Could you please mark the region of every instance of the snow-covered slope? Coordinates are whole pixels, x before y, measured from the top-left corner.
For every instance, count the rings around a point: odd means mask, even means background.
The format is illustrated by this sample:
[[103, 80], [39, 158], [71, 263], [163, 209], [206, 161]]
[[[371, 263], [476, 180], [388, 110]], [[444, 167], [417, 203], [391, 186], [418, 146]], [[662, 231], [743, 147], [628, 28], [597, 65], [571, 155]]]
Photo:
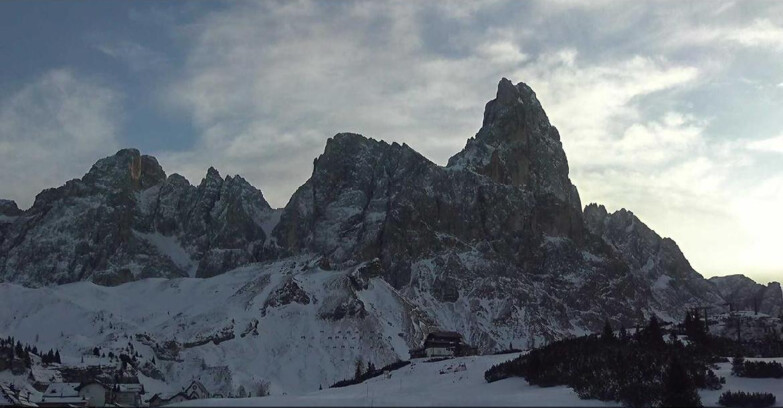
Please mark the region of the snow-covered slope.
[[92, 355], [94, 346], [100, 347], [101, 354], [140, 353], [140, 367], [154, 359], [163, 381], [153, 379], [156, 375], [142, 369], [142, 381], [150, 392], [172, 393], [187, 385], [193, 378], [199, 379], [214, 393], [229, 395], [241, 385], [248, 390], [256, 389], [262, 381], [269, 381], [273, 393], [316, 390], [353, 375], [357, 359], [380, 366], [408, 357], [408, 348], [420, 342], [427, 323], [415, 319], [411, 306], [380, 278], [369, 277], [360, 285], [362, 267], [341, 271], [323, 271], [310, 259], [300, 257], [269, 264], [254, 264], [208, 279], [147, 279], [107, 288], [86, 282], [34, 289], [6, 283], [1, 284], [0, 336], [12, 335], [26, 343], [37, 344], [40, 349], [60, 349], [64, 364], [79, 366], [119, 363]]
[[484, 372], [493, 365], [511, 359], [517, 355], [502, 355], [480, 356], [458, 358], [437, 362], [426, 362], [422, 359], [416, 359], [409, 365], [391, 373], [391, 377], [382, 376], [371, 379], [363, 383], [342, 388], [327, 389], [305, 393], [241, 399], [218, 399], [183, 402], [175, 406], [387, 406], [565, 406], [620, 406], [616, 404], [593, 400], [580, 400], [574, 391], [564, 386], [544, 388], [529, 385], [522, 378], [511, 378], [488, 384], [484, 378]]
[[[517, 355], [492, 355], [459, 358], [428, 363], [421, 359], [413, 360], [412, 364], [391, 373], [390, 377], [383, 376], [374, 378], [363, 383], [342, 388], [327, 389], [299, 394], [275, 395], [267, 397], [235, 399], [215, 399], [184, 402], [174, 406], [378, 406], [553, 406], [557, 407], [572, 406], [586, 407], [595, 406], [620, 406], [620, 403], [594, 400], [581, 400], [572, 389], [564, 386], [546, 387], [531, 386], [523, 379], [514, 377], [491, 383], [484, 381], [484, 372], [493, 365], [513, 358]], [[726, 383], [721, 390], [699, 390], [704, 406], [716, 406], [720, 396], [724, 391], [771, 392], [776, 396], [776, 406], [783, 406], [783, 379], [754, 379], [731, 376], [731, 363], [719, 363], [715, 374], [726, 379]], [[783, 359], [748, 359], [753, 360], [772, 360], [783, 363]]]

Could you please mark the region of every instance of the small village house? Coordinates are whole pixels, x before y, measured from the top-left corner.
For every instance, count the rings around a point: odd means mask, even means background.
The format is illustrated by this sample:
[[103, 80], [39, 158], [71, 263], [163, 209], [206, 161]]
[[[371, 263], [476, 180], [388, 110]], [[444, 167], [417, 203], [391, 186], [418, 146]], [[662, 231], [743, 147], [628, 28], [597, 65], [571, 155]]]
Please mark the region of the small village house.
[[411, 358], [432, 357], [449, 357], [471, 355], [476, 354], [476, 349], [465, 343], [461, 333], [450, 331], [435, 331], [427, 335], [422, 348], [410, 350]]
[[167, 398], [158, 393], [154, 394], [147, 402], [150, 407], [155, 407], [164, 406], [172, 404], [189, 400], [188, 396], [182, 391], [181, 391]]
[[204, 399], [210, 397], [209, 393], [204, 385], [201, 382], [193, 380], [189, 386], [185, 388], [184, 392], [188, 397], [190, 399]]
[[82, 407], [87, 405], [87, 401], [84, 397], [80, 396], [78, 391], [75, 389], [81, 384], [77, 383], [52, 383], [48, 385], [41, 398], [42, 399], [36, 403], [40, 407], [61, 407], [65, 406], [76, 407]]
[[150, 407], [158, 407], [189, 400], [210, 398], [210, 394], [204, 385], [200, 382], [195, 380], [181, 391], [165, 399], [161, 394], [156, 394], [146, 401]]
[[75, 388], [79, 395], [87, 401], [87, 406], [92, 407], [102, 407], [106, 405], [106, 402], [111, 400], [111, 388], [98, 381], [88, 381], [82, 383], [77, 387]]
[[116, 384], [113, 389], [113, 401], [116, 405], [135, 407], [142, 406], [142, 396], [145, 392], [142, 384], [133, 383], [129, 384]]

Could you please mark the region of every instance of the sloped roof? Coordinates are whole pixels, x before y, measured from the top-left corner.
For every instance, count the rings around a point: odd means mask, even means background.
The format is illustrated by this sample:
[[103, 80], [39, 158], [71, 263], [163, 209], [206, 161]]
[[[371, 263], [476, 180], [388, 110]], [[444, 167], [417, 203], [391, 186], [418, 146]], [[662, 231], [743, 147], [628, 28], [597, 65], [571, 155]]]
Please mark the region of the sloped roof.
[[460, 333], [452, 331], [438, 331], [430, 333], [429, 332], [428, 338], [431, 337], [447, 338], [457, 340], [462, 339], [462, 335]]
[[79, 391], [83, 388], [89, 385], [93, 384], [97, 384], [101, 386], [105, 389], [109, 389], [110, 387], [103, 383], [103, 382], [95, 380], [90, 380], [92, 381], [88, 381], [80, 383], [74, 390]]
[[54, 396], [44, 396], [40, 402], [42, 403], [55, 404], [81, 404], [85, 402], [84, 398], [77, 396], [73, 397], [73, 396], [64, 397]]
[[185, 390], [188, 390], [195, 386], [196, 388], [205, 393], [208, 394], [208, 390], [206, 388], [200, 381], [194, 380], [186, 387], [185, 386]]
[[130, 384], [117, 384], [116, 387], [119, 392], [137, 392], [142, 393], [144, 392], [143, 385], [141, 384], [137, 384], [134, 383]]
[[78, 397], [78, 391], [75, 389], [81, 384], [77, 383], [50, 383], [47, 387], [44, 393], [44, 397]]

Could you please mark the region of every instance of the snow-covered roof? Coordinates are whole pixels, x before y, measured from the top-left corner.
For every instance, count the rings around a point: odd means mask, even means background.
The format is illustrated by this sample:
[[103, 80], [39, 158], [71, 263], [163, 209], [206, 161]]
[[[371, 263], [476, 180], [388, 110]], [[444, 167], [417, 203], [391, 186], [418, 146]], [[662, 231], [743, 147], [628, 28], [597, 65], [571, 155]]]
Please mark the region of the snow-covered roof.
[[38, 406], [30, 401], [30, 393], [16, 389], [13, 384], [9, 385], [5, 384], [0, 384], [0, 406], [34, 407]]
[[0, 406], [14, 406], [16, 398], [13, 395], [10, 389], [4, 384], [0, 384]]
[[88, 381], [80, 383], [74, 390], [78, 391], [87, 386], [92, 384], [96, 384], [101, 386], [106, 389], [111, 388], [102, 382], [95, 380], [90, 380], [92, 381]]
[[44, 393], [44, 397], [51, 397], [55, 396], [60, 397], [67, 397], [78, 396], [78, 391], [75, 389], [81, 384], [77, 383], [50, 383]]
[[40, 402], [41, 403], [62, 405], [71, 404], [81, 405], [85, 403], [85, 398], [78, 396], [73, 397], [71, 396], [67, 397], [49, 396], [44, 396]]
[[141, 384], [117, 384], [117, 390], [120, 392], [137, 392], [142, 393], [144, 392], [143, 385]]
[[37, 382], [48, 383], [58, 383], [62, 382], [62, 377], [60, 371], [55, 369], [46, 367], [36, 364], [31, 367], [31, 372], [32, 380]]
[[436, 331], [438, 332], [433, 332], [428, 335], [428, 337], [448, 338], [457, 340], [462, 338], [462, 335], [460, 333], [452, 331]]

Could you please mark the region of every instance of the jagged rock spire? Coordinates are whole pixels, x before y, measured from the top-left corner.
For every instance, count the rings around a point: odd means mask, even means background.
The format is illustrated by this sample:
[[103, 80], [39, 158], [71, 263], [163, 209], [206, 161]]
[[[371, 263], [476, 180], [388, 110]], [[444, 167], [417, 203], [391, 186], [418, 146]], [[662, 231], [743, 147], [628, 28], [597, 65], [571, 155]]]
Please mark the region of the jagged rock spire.
[[469, 139], [465, 148], [449, 160], [448, 166], [456, 168], [461, 167], [489, 177], [499, 183], [521, 187], [537, 194], [551, 194], [571, 207], [581, 209], [578, 193], [568, 177], [569, 169], [557, 129], [551, 125], [545, 112], [532, 89], [524, 83], [514, 84], [504, 77], [498, 84], [496, 98], [486, 103], [483, 125], [475, 137]]

